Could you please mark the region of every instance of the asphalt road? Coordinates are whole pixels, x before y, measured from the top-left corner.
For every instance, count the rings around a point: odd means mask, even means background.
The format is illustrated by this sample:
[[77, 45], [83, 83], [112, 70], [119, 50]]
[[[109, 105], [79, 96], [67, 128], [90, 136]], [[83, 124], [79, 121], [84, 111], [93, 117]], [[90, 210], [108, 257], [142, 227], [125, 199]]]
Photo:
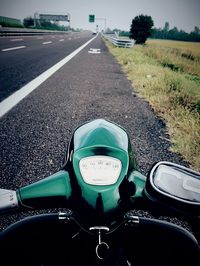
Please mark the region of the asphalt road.
[[[60, 168], [66, 146], [74, 129], [79, 125], [86, 121], [98, 118], [104, 118], [115, 122], [126, 128], [130, 136], [136, 155], [140, 171], [145, 175], [155, 161], [166, 160], [186, 165], [179, 156], [169, 151], [170, 146], [163, 121], [156, 117], [152, 109], [146, 101], [140, 98], [134, 90], [124, 74], [120, 66], [110, 53], [99, 35], [98, 37], [53, 75], [10, 111], [1, 118], [0, 123], [0, 139], [1, 169], [0, 188], [15, 189], [43, 178], [59, 170]], [[43, 60], [41, 55], [34, 54], [35, 48], [32, 48], [32, 60], [36, 60], [38, 64], [35, 68], [40, 65]], [[48, 53], [45, 47], [42, 52], [47, 53], [51, 62], [56, 60], [50, 48]], [[100, 54], [95, 54], [87, 53], [92, 48], [102, 49]], [[63, 49], [68, 53], [68, 46], [63, 45]], [[7, 75], [11, 75], [8, 68], [5, 72]], [[77, 47], [83, 41], [82, 39], [78, 41]], [[8, 53], [8, 62], [12, 57]], [[27, 69], [22, 64], [21, 70]], [[6, 62], [6, 52], [4, 55]], [[87, 35], [84, 39], [88, 39]]]
[[0, 37], [0, 102], [6, 98], [14, 92], [36, 77], [50, 67], [72, 52], [92, 37], [92, 33], [87, 31], [82, 32], [72, 32], [64, 34], [29, 36], [20, 36]]

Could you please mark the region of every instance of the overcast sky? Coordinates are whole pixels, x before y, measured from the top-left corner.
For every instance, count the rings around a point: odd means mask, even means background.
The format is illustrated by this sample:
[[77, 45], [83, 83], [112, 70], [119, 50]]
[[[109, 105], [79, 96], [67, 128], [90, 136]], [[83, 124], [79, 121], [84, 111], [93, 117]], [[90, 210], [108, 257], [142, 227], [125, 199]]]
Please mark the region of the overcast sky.
[[[105, 27], [105, 18], [106, 20], [106, 26], [112, 29], [117, 28], [124, 30], [129, 30], [133, 18], [137, 15], [143, 14], [152, 16], [154, 22], [154, 26], [158, 28], [163, 27], [166, 21], [170, 23], [170, 28], [176, 26], [179, 30], [182, 29], [188, 32], [193, 30], [195, 25], [200, 28], [200, 0], [0, 0], [0, 15], [10, 17], [22, 19], [28, 16], [32, 16], [33, 18], [35, 12], [42, 13], [61, 14], [70, 13], [71, 17], [71, 27], [76, 28], [89, 29], [93, 30], [98, 23], [100, 30]], [[98, 18], [95, 23], [89, 23], [88, 18], [89, 14], [94, 14]]]

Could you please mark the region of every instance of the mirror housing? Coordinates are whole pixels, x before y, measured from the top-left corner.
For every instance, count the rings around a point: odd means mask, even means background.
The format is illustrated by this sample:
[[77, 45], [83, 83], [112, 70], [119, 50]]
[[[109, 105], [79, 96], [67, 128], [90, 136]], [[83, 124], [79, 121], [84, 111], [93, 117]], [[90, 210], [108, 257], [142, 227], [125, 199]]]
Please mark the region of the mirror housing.
[[199, 173], [188, 168], [180, 165], [164, 161], [154, 164], [148, 175], [144, 191], [145, 195], [151, 200], [157, 203], [165, 204], [171, 208], [184, 212], [189, 214], [200, 215], [200, 173]]

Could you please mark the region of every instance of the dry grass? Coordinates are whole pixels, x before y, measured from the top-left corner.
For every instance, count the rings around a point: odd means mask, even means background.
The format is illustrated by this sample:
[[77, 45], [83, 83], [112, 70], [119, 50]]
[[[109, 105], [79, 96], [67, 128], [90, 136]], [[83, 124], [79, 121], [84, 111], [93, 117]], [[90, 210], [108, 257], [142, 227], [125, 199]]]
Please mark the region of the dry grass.
[[165, 40], [167, 41], [161, 40], [151, 40], [147, 42], [147, 46], [145, 46], [144, 53], [149, 57], [156, 59], [159, 63], [165, 67], [168, 67], [175, 71], [180, 72], [185, 72], [191, 75], [193, 75], [200, 76], [200, 43], [171, 41]]
[[183, 51], [187, 51], [192, 54], [196, 57], [200, 57], [200, 43], [196, 42], [187, 42], [181, 41], [163, 40], [151, 39], [147, 41], [148, 46], [149, 45], [156, 45], [160, 47], [164, 47], [177, 49]]
[[[168, 133], [170, 134], [172, 144], [171, 149], [175, 152], [180, 153], [184, 159], [188, 161], [193, 169], [200, 170], [200, 71], [199, 67], [200, 63], [199, 58], [198, 49], [190, 47], [200, 47], [199, 44], [187, 43], [168, 41], [150, 41], [151, 44], [143, 46], [136, 46], [132, 49], [126, 49], [113, 47], [110, 43], [108, 46], [111, 52], [123, 66], [124, 71], [132, 82], [134, 87], [139, 93], [143, 97], [149, 102], [159, 116], [160, 116], [166, 121]], [[182, 56], [186, 51], [190, 52], [194, 59]], [[163, 64], [164, 60], [168, 62], [168, 66]], [[169, 65], [173, 63], [178, 69]]]

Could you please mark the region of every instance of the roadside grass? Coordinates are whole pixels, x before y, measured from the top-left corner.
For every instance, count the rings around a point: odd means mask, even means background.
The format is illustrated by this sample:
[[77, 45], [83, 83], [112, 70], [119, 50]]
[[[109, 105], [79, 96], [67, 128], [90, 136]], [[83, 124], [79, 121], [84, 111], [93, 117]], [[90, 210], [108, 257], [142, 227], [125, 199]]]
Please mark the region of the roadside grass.
[[179, 41], [159, 40], [148, 40], [146, 48], [145, 46], [144, 52], [148, 57], [156, 59], [160, 64], [173, 70], [174, 71], [182, 72], [187, 73], [190, 75], [198, 76], [200, 82], [200, 43], [184, 42]]
[[138, 93], [142, 97], [146, 99], [154, 109], [157, 114], [165, 120], [168, 132], [172, 143], [171, 147], [171, 151], [181, 154], [183, 158], [187, 161], [193, 169], [200, 171], [200, 44], [176, 42], [172, 41], [157, 41], [151, 40], [144, 46], [140, 46], [136, 45], [131, 49], [118, 48], [107, 42], [107, 45], [111, 53], [116, 57], [118, 61], [123, 67], [124, 71]]
[[193, 55], [197, 57], [200, 57], [200, 43], [196, 42], [192, 42], [176, 41], [170, 40], [152, 39], [148, 39], [147, 42], [148, 46], [150, 44], [154, 45], [158, 45], [160, 47], [164, 47], [173, 48], [177, 50], [180, 50], [185, 53], [187, 51]]

